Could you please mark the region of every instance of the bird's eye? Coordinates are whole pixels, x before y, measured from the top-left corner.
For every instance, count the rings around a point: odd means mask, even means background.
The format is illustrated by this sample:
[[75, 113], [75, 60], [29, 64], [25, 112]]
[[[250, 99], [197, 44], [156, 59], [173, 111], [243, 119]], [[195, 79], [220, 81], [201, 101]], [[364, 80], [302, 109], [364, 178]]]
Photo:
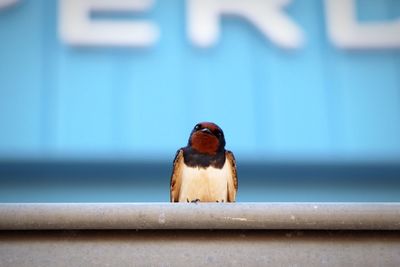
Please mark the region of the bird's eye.
[[197, 130], [201, 129], [200, 128], [200, 124], [197, 124], [194, 129]]

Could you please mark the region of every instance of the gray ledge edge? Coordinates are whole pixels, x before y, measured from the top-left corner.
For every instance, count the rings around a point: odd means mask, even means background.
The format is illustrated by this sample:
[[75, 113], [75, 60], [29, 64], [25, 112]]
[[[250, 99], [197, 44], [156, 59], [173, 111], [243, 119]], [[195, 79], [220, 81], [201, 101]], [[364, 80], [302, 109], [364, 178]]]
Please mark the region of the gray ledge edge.
[[253, 229], [276, 230], [280, 229], [307, 230], [400, 230], [400, 203], [298, 203], [287, 202], [283, 203], [135, 203], [6, 203], [0, 204], [0, 230], [85, 230], [116, 229], [159, 230], [172, 229]]

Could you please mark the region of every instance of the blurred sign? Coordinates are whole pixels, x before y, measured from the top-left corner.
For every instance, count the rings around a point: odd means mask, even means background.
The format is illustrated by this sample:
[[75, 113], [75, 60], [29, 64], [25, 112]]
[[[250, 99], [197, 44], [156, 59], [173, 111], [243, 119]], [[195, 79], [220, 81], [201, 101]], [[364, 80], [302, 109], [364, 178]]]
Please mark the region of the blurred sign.
[[0, 126], [0, 158], [41, 156], [46, 157], [92, 158], [100, 156], [171, 160], [177, 148], [186, 143], [190, 129], [199, 121], [214, 121], [224, 129], [228, 148], [233, 150], [239, 159], [318, 160], [332, 160], [388, 159], [398, 162], [400, 158], [400, 75], [400, 32], [399, 21], [400, 1], [386, 0], [166, 0], [53, 0], [0, 0]]
[[[62, 40], [70, 45], [99, 46], [113, 46], [144, 47], [153, 45], [160, 39], [160, 29], [154, 22], [147, 20], [110, 20], [95, 20], [91, 19], [91, 13], [96, 11], [105, 12], [144, 12], [150, 10], [154, 4], [154, 0], [60, 0], [59, 33]], [[247, 20], [253, 25], [268, 39], [278, 46], [291, 49], [300, 48], [304, 42], [305, 37], [302, 28], [285, 12], [284, 7], [290, 4], [292, 0], [187, 0], [187, 34], [192, 43], [201, 47], [210, 47], [216, 44], [220, 37], [220, 20], [222, 16], [228, 15], [241, 17]], [[343, 48], [393, 48], [400, 47], [400, 20], [385, 22], [376, 22], [360, 23], [356, 17], [356, 0], [325, 0], [325, 9], [327, 30], [330, 40], [337, 46]], [[18, 2], [18, 0], [0, 0], [0, 8], [5, 8]]]
[[[303, 31], [283, 9], [292, 1], [290, 0], [187, 0], [187, 19], [189, 39], [196, 45], [203, 47], [210, 47], [218, 42], [220, 34], [220, 18], [225, 15], [239, 16], [249, 21], [267, 38], [277, 45], [286, 48], [300, 48], [304, 41]], [[150, 9], [153, 4], [154, 0], [118, 0], [114, 1], [94, 0], [61, 0], [61, 8], [60, 33], [63, 40], [72, 45], [150, 46], [156, 42], [159, 36], [159, 27], [150, 21], [120, 22], [92, 21], [89, 14], [93, 11], [144, 11]], [[347, 48], [381, 48], [400, 47], [400, 21], [389, 22], [359, 23], [356, 17], [356, 0], [326, 0], [325, 4], [328, 32], [333, 43], [340, 47]]]

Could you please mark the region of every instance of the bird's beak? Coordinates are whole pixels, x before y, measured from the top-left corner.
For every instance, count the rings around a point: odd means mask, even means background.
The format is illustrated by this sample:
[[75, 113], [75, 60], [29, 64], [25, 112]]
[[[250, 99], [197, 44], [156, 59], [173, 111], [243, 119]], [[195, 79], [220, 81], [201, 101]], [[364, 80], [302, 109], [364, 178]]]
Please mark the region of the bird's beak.
[[212, 131], [211, 130], [207, 128], [204, 128], [200, 130], [202, 132], [212, 134]]

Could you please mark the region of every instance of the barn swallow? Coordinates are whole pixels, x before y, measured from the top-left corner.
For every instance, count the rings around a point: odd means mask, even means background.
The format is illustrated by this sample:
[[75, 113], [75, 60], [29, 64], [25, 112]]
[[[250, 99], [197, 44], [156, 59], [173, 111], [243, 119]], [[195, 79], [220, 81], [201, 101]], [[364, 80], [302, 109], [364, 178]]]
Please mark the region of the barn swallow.
[[235, 202], [238, 183], [235, 158], [232, 152], [225, 149], [225, 141], [224, 134], [221, 128], [213, 123], [207, 122], [203, 122], [197, 124], [191, 132], [187, 146], [182, 148], [177, 151], [173, 164], [173, 170], [170, 182], [170, 202]]

